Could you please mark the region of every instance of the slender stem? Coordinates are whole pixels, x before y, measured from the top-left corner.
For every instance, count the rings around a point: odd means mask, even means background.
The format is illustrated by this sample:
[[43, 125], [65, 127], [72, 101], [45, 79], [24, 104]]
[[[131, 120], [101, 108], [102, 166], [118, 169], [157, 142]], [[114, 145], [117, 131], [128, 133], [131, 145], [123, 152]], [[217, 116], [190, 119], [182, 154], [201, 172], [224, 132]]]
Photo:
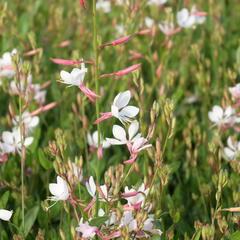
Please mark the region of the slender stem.
[[[22, 226], [22, 232], [24, 240], [25, 238], [25, 231], [24, 233], [25, 225], [25, 213], [24, 209], [25, 207], [24, 190], [24, 177], [25, 159], [26, 155], [25, 154], [24, 141], [23, 137], [24, 133], [24, 129], [22, 115], [22, 97], [20, 94], [19, 99], [19, 125], [21, 138], [21, 150], [20, 154], [21, 158], [21, 204]], [[18, 76], [19, 86], [20, 84], [20, 77]], [[19, 72], [18, 66], [17, 68], [17, 72]]]
[[[97, 33], [97, 17], [96, 4], [96, 0], [93, 0], [93, 46], [95, 62], [94, 67], [94, 78], [95, 82], [96, 94], [100, 95], [99, 94], [100, 90], [99, 86], [99, 82], [98, 77], [99, 76], [98, 69], [98, 63], [99, 65], [98, 58], [99, 52], [98, 52]], [[99, 103], [99, 99], [96, 99], [96, 118], [97, 120], [100, 116]], [[100, 124], [97, 125], [98, 135], [98, 147], [100, 147], [101, 135], [101, 133]], [[97, 181], [99, 184], [100, 180], [100, 176], [99, 167], [98, 167], [97, 172]], [[99, 166], [100, 161], [98, 161], [98, 165]]]

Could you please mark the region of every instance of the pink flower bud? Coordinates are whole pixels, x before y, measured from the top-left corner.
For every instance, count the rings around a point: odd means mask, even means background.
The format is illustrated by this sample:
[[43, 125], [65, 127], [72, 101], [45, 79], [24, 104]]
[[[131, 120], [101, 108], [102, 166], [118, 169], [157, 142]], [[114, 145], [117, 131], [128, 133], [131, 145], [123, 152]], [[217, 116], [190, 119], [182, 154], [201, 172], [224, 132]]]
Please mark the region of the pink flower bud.
[[82, 60], [78, 61], [68, 60], [60, 59], [50, 58], [51, 61], [57, 64], [64, 65], [74, 65], [82, 63], [89, 63], [93, 64], [95, 62], [91, 61], [86, 61]]
[[125, 69], [119, 71], [115, 73], [104, 74], [99, 77], [101, 78], [111, 76], [121, 76], [133, 71], [141, 67], [141, 64], [136, 64], [134, 65], [133, 65]]
[[47, 111], [55, 107], [58, 103], [59, 102], [53, 102], [51, 103], [41, 107], [33, 112], [31, 113], [30, 114], [31, 117], [37, 115], [42, 112]]
[[38, 48], [27, 52], [22, 55], [26, 56], [31, 56], [36, 54], [42, 50], [42, 48]]
[[123, 37], [114, 41], [110, 43], [106, 43], [99, 46], [102, 48], [106, 46], [114, 46], [122, 44], [126, 42], [132, 38], [132, 35], [127, 35], [129, 36]]

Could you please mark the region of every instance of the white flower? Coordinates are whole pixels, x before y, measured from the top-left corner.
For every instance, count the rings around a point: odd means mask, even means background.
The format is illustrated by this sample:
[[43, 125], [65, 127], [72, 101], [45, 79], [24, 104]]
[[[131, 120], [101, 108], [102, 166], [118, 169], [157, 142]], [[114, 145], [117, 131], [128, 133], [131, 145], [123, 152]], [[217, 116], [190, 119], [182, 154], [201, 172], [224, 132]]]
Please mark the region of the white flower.
[[52, 201], [57, 201], [62, 200], [64, 201], [68, 199], [69, 197], [69, 193], [68, 186], [65, 180], [63, 179], [59, 176], [57, 176], [57, 183], [51, 183], [49, 184], [49, 188], [50, 192], [53, 196], [49, 198]]
[[137, 120], [134, 120], [130, 125], [128, 129], [128, 140], [127, 138], [125, 129], [118, 125], [114, 125], [112, 130], [113, 136], [116, 138], [106, 138], [106, 139], [110, 144], [115, 145], [120, 145], [127, 144], [127, 142], [132, 142], [136, 139], [141, 137], [141, 135], [139, 132], [137, 135], [137, 133], [139, 129], [139, 124]]
[[154, 23], [154, 20], [149, 17], [145, 17], [145, 24], [147, 27], [148, 28], [152, 28]]
[[174, 24], [171, 22], [165, 21], [163, 22], [158, 25], [161, 31], [166, 35], [170, 35], [174, 30]]
[[132, 122], [132, 118], [134, 118], [139, 112], [139, 108], [132, 106], [127, 106], [130, 100], [131, 96], [131, 94], [129, 90], [127, 90], [127, 91], [119, 93], [115, 98], [113, 103], [111, 107], [111, 112], [113, 116], [119, 119], [122, 123], [127, 122]]
[[128, 197], [124, 198], [128, 201], [128, 205], [133, 206], [137, 204], [141, 203], [141, 206], [143, 206], [145, 201], [145, 199], [149, 191], [148, 187], [147, 189], [146, 189], [144, 184], [142, 184], [137, 190], [132, 188], [133, 189], [130, 189], [126, 186], [124, 190], [125, 190], [125, 193], [123, 194], [128, 194], [138, 192], [135, 196]]
[[148, 5], [156, 4], [157, 5], [164, 4], [168, 1], [166, 0], [149, 0], [148, 3]]
[[[92, 176], [90, 177], [88, 182], [86, 182], [86, 186], [87, 190], [92, 197], [94, 198], [96, 194], [96, 185]], [[105, 202], [106, 201], [105, 199], [110, 200], [110, 196], [108, 196], [107, 186], [105, 185], [101, 185], [100, 188], [104, 196], [104, 198], [100, 195], [99, 196], [99, 201]]]
[[85, 68], [85, 64], [83, 62], [81, 65], [81, 69], [77, 68], [75, 68], [70, 72], [72, 73], [67, 72], [63, 70], [60, 73], [60, 75], [62, 79], [62, 83], [71, 85], [72, 86], [78, 86], [83, 83], [85, 75], [86, 71], [87, 73], [87, 68]]
[[0, 219], [5, 221], [9, 221], [13, 213], [13, 211], [3, 210], [5, 209], [0, 209]]
[[190, 13], [188, 9], [185, 8], [183, 9], [177, 13], [177, 22], [180, 27], [185, 28], [190, 28], [194, 26], [195, 24], [195, 16]]
[[240, 142], [235, 141], [233, 142], [231, 138], [232, 137], [228, 137], [227, 141], [228, 147], [225, 147], [224, 149], [224, 153], [229, 160], [234, 160], [239, 156], [240, 150]]
[[229, 89], [230, 94], [231, 93], [234, 98], [239, 99], [240, 97], [240, 83], [239, 83], [233, 87], [230, 87]]
[[137, 223], [136, 219], [134, 219], [132, 212], [133, 211], [125, 211], [121, 219], [120, 226], [121, 227], [125, 226], [128, 227], [129, 232], [134, 231], [138, 230], [137, 229]]
[[13, 69], [12, 62], [12, 55], [17, 53], [17, 50], [15, 49], [10, 53], [11, 52], [7, 52], [3, 54], [2, 58], [0, 58], [0, 77], [6, 77], [10, 78], [14, 76], [15, 74], [15, 70]]
[[97, 9], [101, 9], [105, 12], [103, 13], [109, 13], [111, 10], [111, 2], [107, 0], [98, 0], [96, 6]]
[[201, 24], [205, 21], [206, 17], [197, 14], [197, 10], [195, 6], [193, 7], [192, 8], [190, 12], [188, 9], [184, 8], [180, 11], [177, 14], [177, 22], [180, 27], [185, 28], [190, 28], [197, 24]]
[[[39, 118], [40, 117], [36, 116], [31, 117], [29, 113], [30, 112], [24, 112], [22, 115], [22, 121], [24, 124], [24, 126], [27, 132], [32, 131], [39, 123]], [[15, 126], [19, 126], [20, 116], [16, 116], [14, 120], [13, 119], [13, 123]]]
[[232, 126], [236, 123], [240, 122], [240, 117], [239, 119], [236, 115], [235, 109], [234, 109], [230, 106], [227, 107], [225, 111], [219, 106], [214, 106], [212, 110], [208, 114], [209, 119], [217, 125], [220, 126], [225, 125]]
[[144, 225], [142, 229], [143, 231], [152, 232], [150, 233], [161, 235], [162, 233], [162, 231], [158, 229], [155, 229], [153, 223], [151, 223], [155, 220], [154, 219], [152, 215], [149, 215], [149, 217], [144, 223]]
[[[98, 131], [95, 131], [92, 135], [89, 133], [87, 134], [87, 138], [89, 146], [94, 148], [98, 148]], [[100, 146], [101, 144], [102, 148], [106, 148], [110, 147], [110, 145], [106, 140], [102, 140], [102, 137], [100, 140]]]
[[[22, 146], [21, 141], [21, 133], [20, 128], [13, 128], [12, 132], [6, 131], [3, 132], [2, 137], [2, 143], [0, 143], [0, 148], [1, 148], [3, 152], [8, 153], [13, 152], [11, 153], [20, 152]], [[24, 138], [23, 139], [23, 146], [27, 147], [32, 144], [33, 141], [33, 137], [26, 137]]]
[[82, 233], [82, 237], [85, 238], [93, 238], [96, 234], [97, 229], [98, 231], [97, 227], [93, 226], [90, 226], [88, 222], [83, 223], [83, 218], [81, 218], [79, 225], [76, 229], [76, 231]]

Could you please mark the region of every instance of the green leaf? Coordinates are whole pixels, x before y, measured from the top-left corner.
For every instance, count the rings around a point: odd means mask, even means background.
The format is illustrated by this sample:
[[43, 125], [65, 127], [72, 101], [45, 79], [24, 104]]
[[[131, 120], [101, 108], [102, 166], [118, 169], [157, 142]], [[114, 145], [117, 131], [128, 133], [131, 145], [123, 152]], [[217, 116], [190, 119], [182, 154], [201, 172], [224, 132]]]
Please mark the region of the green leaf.
[[230, 236], [230, 240], [239, 240], [240, 238], [240, 231], [238, 231], [234, 233]]
[[6, 191], [2, 196], [0, 202], [0, 208], [5, 208], [9, 198], [10, 193], [8, 192], [10, 191]]
[[39, 210], [39, 206], [36, 206], [34, 207], [27, 212], [25, 216], [25, 221], [24, 232], [25, 236], [27, 236], [33, 225], [37, 217]]
[[199, 240], [201, 236], [201, 231], [198, 231], [197, 233], [196, 231], [191, 240]]
[[92, 226], [100, 227], [102, 225], [109, 219], [109, 216], [101, 216], [103, 217], [98, 217], [91, 220], [89, 224]]
[[44, 154], [43, 150], [39, 148], [38, 151], [38, 156], [40, 164], [43, 168], [47, 170], [52, 168], [53, 167], [53, 163], [47, 159], [45, 154]]

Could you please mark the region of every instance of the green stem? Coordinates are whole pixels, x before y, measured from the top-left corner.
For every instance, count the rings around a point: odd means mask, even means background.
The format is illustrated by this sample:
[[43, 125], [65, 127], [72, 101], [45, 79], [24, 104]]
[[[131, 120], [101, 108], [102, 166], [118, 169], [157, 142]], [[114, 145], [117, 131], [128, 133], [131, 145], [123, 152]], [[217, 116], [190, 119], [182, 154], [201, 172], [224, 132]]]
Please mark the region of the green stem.
[[[24, 177], [25, 159], [25, 154], [24, 143], [23, 134], [24, 136], [23, 129], [22, 112], [22, 97], [20, 94], [19, 99], [19, 123], [21, 139], [21, 154], [20, 152], [21, 160], [21, 204], [22, 226], [22, 233], [24, 240], [25, 238], [25, 231], [24, 233], [25, 225], [25, 213], [24, 209], [25, 205], [24, 192]], [[20, 84], [20, 77], [18, 77], [18, 80]], [[17, 72], [19, 72], [18, 68], [17, 67]]]
[[[99, 94], [100, 90], [99, 85], [98, 75], [99, 77], [98, 68], [98, 57], [99, 53], [98, 52], [97, 33], [97, 17], [96, 4], [96, 0], [93, 0], [93, 46], [95, 62], [94, 67], [94, 76], [95, 84], [96, 94]], [[99, 103], [99, 99], [96, 99], [96, 118], [97, 120], [100, 116]], [[100, 146], [101, 137], [101, 133], [100, 124], [97, 125], [98, 135], [98, 146]], [[99, 184], [100, 180], [100, 175], [99, 166], [97, 169], [97, 181]], [[100, 163], [100, 162], [98, 159], [98, 167]]]

